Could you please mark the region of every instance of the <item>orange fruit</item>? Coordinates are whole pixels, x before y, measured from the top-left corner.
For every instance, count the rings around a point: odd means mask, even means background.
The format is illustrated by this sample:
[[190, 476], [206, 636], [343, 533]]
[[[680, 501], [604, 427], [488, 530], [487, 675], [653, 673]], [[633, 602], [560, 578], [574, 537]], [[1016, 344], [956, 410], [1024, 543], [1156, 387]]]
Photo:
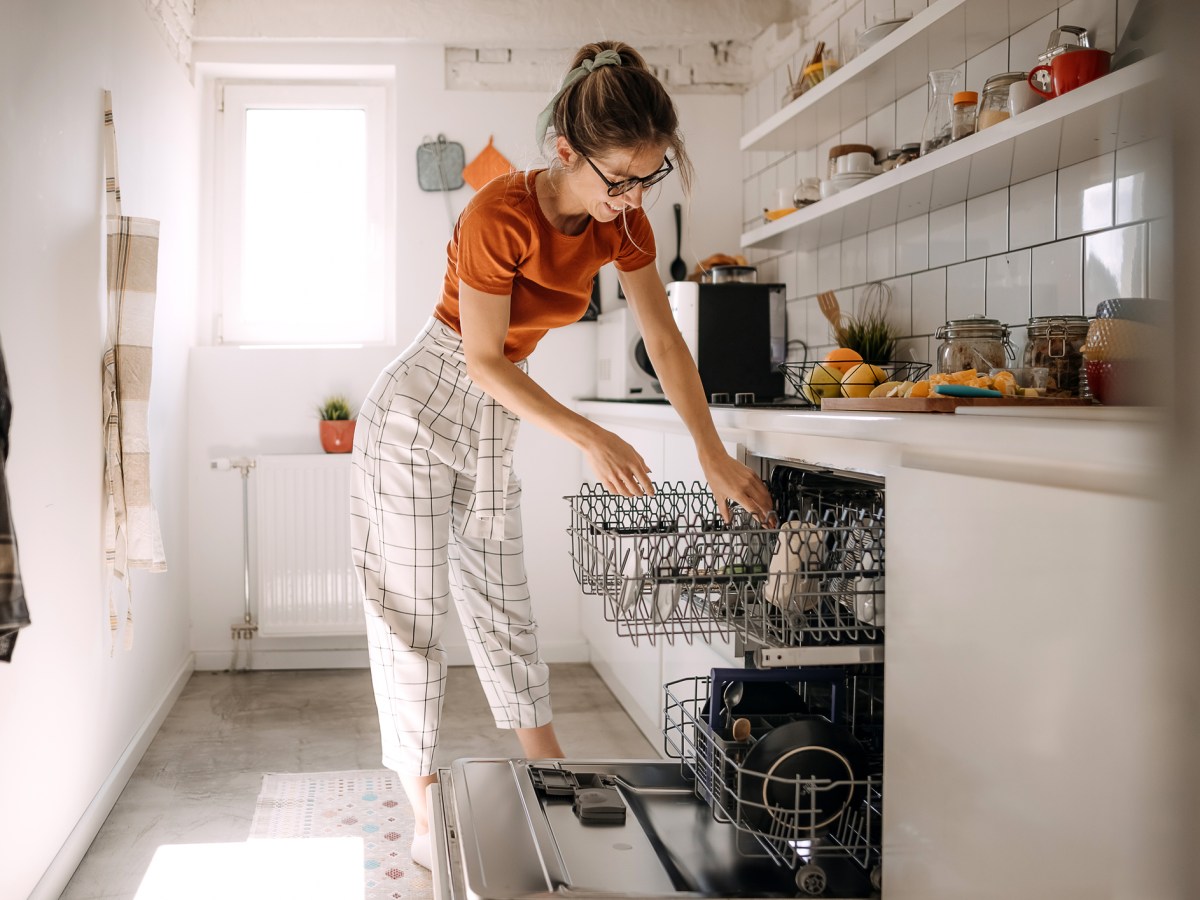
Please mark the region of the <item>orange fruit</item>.
[[829, 363], [832, 368], [836, 368], [844, 374], [855, 366], [863, 361], [861, 355], [856, 351], [852, 349], [843, 347], [837, 347], [830, 351], [825, 358], [825, 362]]

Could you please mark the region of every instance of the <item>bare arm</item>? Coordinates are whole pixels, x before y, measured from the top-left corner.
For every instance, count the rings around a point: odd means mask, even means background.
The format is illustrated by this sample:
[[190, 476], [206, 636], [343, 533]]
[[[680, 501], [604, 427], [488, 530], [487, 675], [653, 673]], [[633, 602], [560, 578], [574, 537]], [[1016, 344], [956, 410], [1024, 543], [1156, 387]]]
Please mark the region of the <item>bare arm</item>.
[[697, 368], [673, 318], [665, 290], [654, 264], [630, 272], [618, 272], [621, 283], [635, 315], [654, 369], [668, 397], [693, 438], [701, 465], [722, 516], [729, 520], [726, 501], [733, 500], [765, 523], [773, 508], [771, 497], [760, 477], [726, 453], [714, 426]]
[[523, 371], [504, 356], [503, 347], [509, 324], [511, 297], [486, 294], [460, 282], [459, 294], [460, 318], [468, 375], [484, 391], [523, 420], [532, 422], [576, 445], [585, 455], [600, 481], [609, 492], [627, 496], [654, 493], [648, 467], [636, 450], [618, 436], [602, 428], [558, 402]]

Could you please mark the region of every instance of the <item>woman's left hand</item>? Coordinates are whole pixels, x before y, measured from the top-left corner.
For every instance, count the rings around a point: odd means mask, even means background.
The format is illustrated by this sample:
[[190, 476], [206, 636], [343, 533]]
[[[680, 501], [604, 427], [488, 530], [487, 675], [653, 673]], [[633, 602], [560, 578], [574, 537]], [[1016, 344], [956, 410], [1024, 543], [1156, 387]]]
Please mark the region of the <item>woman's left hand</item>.
[[728, 455], [720, 455], [702, 463], [709, 486], [723, 520], [728, 524], [732, 520], [728, 501], [735, 501], [761, 523], [765, 525], [774, 513], [773, 500], [765, 484], [755, 472]]

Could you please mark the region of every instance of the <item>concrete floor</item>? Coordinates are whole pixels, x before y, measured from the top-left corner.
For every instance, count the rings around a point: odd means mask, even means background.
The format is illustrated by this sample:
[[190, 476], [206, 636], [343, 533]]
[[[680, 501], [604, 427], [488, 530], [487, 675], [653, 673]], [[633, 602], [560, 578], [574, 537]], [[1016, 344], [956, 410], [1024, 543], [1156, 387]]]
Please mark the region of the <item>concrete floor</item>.
[[[368, 670], [195, 673], [160, 729], [60, 900], [132, 900], [158, 845], [244, 841], [248, 836], [263, 772], [307, 772], [380, 768], [379, 734]], [[589, 665], [552, 665], [553, 703], [556, 729], [567, 756], [598, 758], [657, 758], [660, 752], [648, 743]], [[448, 680], [445, 720], [436, 759], [439, 766], [461, 757], [505, 757], [522, 755], [512, 732], [496, 730], [473, 668], [451, 668]]]

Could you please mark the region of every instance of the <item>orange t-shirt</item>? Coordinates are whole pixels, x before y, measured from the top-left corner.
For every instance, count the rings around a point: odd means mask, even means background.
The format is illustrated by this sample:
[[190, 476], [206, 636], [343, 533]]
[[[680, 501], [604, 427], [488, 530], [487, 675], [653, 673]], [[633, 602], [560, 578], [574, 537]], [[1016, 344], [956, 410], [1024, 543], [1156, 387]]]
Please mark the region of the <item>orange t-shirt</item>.
[[536, 173], [517, 172], [492, 180], [472, 198], [458, 220], [448, 247], [448, 263], [442, 296], [433, 315], [461, 335], [459, 308], [459, 281], [487, 294], [510, 296], [510, 322], [504, 345], [505, 357], [514, 362], [528, 357], [547, 330], [577, 321], [587, 312], [594, 277], [601, 266], [613, 261], [621, 271], [633, 271], [655, 261], [654, 235], [644, 211], [638, 208], [626, 211], [627, 233], [621, 217], [605, 224], [590, 218], [582, 234], [566, 235], [553, 228], [540, 208], [535, 189]]

